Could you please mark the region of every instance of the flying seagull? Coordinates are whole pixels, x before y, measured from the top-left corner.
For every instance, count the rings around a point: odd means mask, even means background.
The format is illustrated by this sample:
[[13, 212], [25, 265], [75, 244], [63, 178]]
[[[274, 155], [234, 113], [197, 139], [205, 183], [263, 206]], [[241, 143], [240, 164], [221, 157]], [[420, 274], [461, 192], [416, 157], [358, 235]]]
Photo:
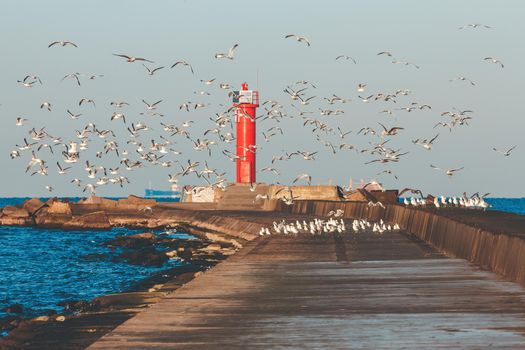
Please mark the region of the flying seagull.
[[115, 56], [121, 57], [126, 59], [128, 63], [129, 62], [132, 63], [136, 61], [145, 61], [147, 62], [154, 63], [153, 61], [143, 58], [139, 57], [135, 57], [122, 54], [112, 54]]
[[234, 50], [239, 46], [238, 44], [234, 44], [228, 51], [228, 53], [218, 53], [214, 56], [216, 59], [225, 58], [232, 60], [234, 59]]
[[335, 58], [337, 60], [345, 58], [343, 59], [347, 60], [351, 60], [354, 64], [357, 64], [356, 60], [353, 58], [349, 56], [345, 55], [340, 55]]
[[464, 167], [453, 169], [444, 169], [437, 167], [433, 165], [430, 165], [430, 167], [436, 170], [440, 170], [445, 172], [446, 175], [450, 177], [452, 176], [457, 172], [463, 169], [464, 169]]
[[494, 64], [498, 64], [502, 67], [500, 68], [504, 68], [504, 64], [499, 59], [491, 57], [485, 57], [484, 60]]
[[518, 146], [516, 145], [514, 146], [509, 149], [505, 151], [502, 151], [495, 148], [492, 149], [497, 152], [502, 154], [502, 155], [506, 157], [510, 156], [511, 152]]
[[173, 68], [180, 64], [181, 65], [189, 67], [193, 75], [194, 73], [194, 71], [191, 65], [192, 64], [190, 64], [186, 61], [178, 61], [174, 63], [170, 68]]
[[458, 31], [459, 30], [470, 28], [474, 29], [479, 28], [484, 28], [489, 29], [493, 28], [491, 27], [490, 26], [477, 23], [472, 23], [474, 24], [467, 24], [460, 27], [458, 27]]
[[78, 47], [74, 42], [68, 41], [54, 41], [48, 45], [48, 49], [49, 48], [53, 46], [58, 44], [59, 45], [63, 47], [67, 45], [72, 45], [70, 46]]
[[147, 70], [149, 75], [153, 76], [155, 72], [164, 68], [164, 66], [156, 67], [158, 68], [151, 69], [145, 65], [143, 63], [143, 65]]
[[302, 37], [294, 34], [289, 34], [285, 36], [285, 40], [287, 38], [293, 38], [299, 42], [301, 42], [307, 44], [307, 46], [310, 46], [310, 42], [309, 41], [306, 37]]

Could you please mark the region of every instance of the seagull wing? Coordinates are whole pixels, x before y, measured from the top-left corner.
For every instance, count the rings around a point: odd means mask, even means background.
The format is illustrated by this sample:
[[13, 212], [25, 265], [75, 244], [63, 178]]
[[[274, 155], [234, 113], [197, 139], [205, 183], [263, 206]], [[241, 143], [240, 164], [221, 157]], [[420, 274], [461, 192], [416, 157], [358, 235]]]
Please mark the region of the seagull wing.
[[127, 59], [131, 59], [129, 58], [131, 57], [123, 54], [112, 54], [115, 56], [122, 57]]

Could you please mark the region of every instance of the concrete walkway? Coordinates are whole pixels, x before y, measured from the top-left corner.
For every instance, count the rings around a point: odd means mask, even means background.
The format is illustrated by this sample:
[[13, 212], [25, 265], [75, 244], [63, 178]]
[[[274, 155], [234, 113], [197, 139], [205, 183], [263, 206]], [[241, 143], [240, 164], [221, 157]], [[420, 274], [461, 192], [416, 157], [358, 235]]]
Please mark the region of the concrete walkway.
[[369, 349], [490, 348], [525, 349], [525, 288], [517, 284], [504, 281], [493, 273], [482, 271], [462, 260], [443, 257], [425, 245], [399, 233], [386, 233], [382, 235], [366, 234], [329, 235], [321, 237], [274, 237], [257, 239], [230, 258], [124, 323], [92, 345], [89, 349], [256, 349], [281, 348]]

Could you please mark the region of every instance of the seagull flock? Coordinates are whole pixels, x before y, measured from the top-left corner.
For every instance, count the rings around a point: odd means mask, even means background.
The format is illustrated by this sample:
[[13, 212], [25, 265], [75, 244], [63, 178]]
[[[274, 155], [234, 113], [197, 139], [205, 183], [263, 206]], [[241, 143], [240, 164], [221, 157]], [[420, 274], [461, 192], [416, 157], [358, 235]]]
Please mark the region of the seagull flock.
[[457, 196], [447, 197], [444, 196], [434, 197], [430, 204], [427, 199], [421, 198], [417, 198], [413, 197], [407, 198], [403, 198], [403, 204], [408, 207], [408, 206], [419, 207], [430, 207], [432, 206], [438, 209], [441, 208], [455, 208], [478, 209], [485, 210], [490, 207], [490, 204], [485, 201], [485, 198], [490, 194], [488, 193], [481, 196], [477, 193], [469, 197], [465, 193], [461, 196]]
[[[30, 176], [59, 176], [83, 193], [94, 194], [103, 186], [115, 185], [123, 187], [130, 183], [129, 173], [150, 167], [165, 169], [167, 182], [174, 184], [184, 177], [193, 176], [185, 182], [195, 181], [224, 190], [228, 189], [226, 170], [232, 167], [227, 162], [244, 158], [233, 152], [235, 139], [234, 124], [237, 107], [228, 107], [234, 94], [233, 85], [216, 77], [197, 77], [195, 83], [201, 82], [202, 89], [187, 93], [194, 98], [177, 102], [178, 110], [164, 111], [165, 98], [130, 100], [111, 98], [105, 101], [95, 101], [91, 96], [84, 96], [68, 105], [57, 105], [50, 100], [27, 102], [34, 105], [37, 112], [58, 118], [63, 118], [64, 124], [73, 123], [69, 133], [59, 135], [43, 125], [42, 119], [16, 115], [15, 125], [20, 128], [27, 127], [26, 133], [10, 152], [10, 159], [26, 161], [25, 172]], [[304, 170], [288, 179], [279, 168], [281, 163], [293, 160], [302, 163], [304, 168], [314, 164], [317, 156], [339, 154], [360, 154], [368, 158], [364, 164], [379, 167], [377, 175], [399, 178], [389, 166], [400, 161], [411, 151], [395, 146], [395, 141], [402, 138], [409, 126], [401, 119], [399, 125], [393, 125], [392, 117], [409, 113], [426, 115], [436, 128], [452, 131], [475, 121], [473, 110], [454, 108], [439, 112], [431, 120], [434, 109], [431, 105], [414, 101], [411, 97], [412, 91], [403, 87], [390, 91], [380, 91], [363, 81], [353, 89], [356, 96], [342, 96], [336, 93], [326, 96], [320, 96], [317, 82], [300, 80], [283, 87], [281, 99], [261, 101], [260, 114], [256, 116], [262, 129], [260, 143], [246, 148], [244, 154], [257, 153], [271, 142], [282, 143], [286, 148], [286, 136], [292, 134], [308, 140], [308, 148], [301, 150], [293, 148], [271, 156], [271, 163], [260, 167], [257, 171], [275, 177], [275, 183], [312, 184], [312, 176]], [[199, 73], [189, 61], [180, 58], [158, 65], [149, 58], [116, 52], [108, 55], [108, 60], [138, 66], [137, 74], [143, 74], [148, 80], [159, 74], [178, 71], [195, 76]], [[376, 108], [378, 115], [386, 118], [384, 122], [365, 126], [358, 130], [344, 130], [340, 122], [348, 114], [348, 106], [362, 102]], [[103, 81], [109, 75], [72, 72], [54, 78], [55, 80], [81, 92], [87, 81]], [[52, 77], [44, 79], [32, 72], [16, 81], [20, 89], [43, 89]], [[241, 54], [242, 44], [235, 43], [229, 49], [209, 55], [209, 59], [219, 62], [235, 62]], [[302, 49], [306, 53], [316, 44], [303, 35], [287, 34], [281, 37], [294, 50]], [[372, 58], [381, 63], [385, 58], [393, 64], [424, 70], [423, 66], [398, 58], [390, 51], [380, 51]], [[411, 140], [415, 147], [420, 147], [429, 152], [439, 147], [440, 133], [433, 132], [431, 136]], [[457, 164], [428, 164], [451, 179], [465, 167]], [[72, 41], [51, 41], [46, 50], [82, 50], [82, 45]], [[100, 105], [111, 110], [104, 125], [96, 124], [84, 116], [99, 111]], [[333, 57], [340, 65], [349, 64], [358, 66], [363, 59], [346, 53]], [[313, 224], [328, 230], [343, 229], [344, 223], [326, 222]], [[449, 78], [450, 82], [466, 82], [472, 89], [478, 85], [469, 78], [462, 75]], [[207, 101], [208, 95], [224, 93], [223, 103], [216, 106]], [[458, 29], [463, 30], [493, 29], [483, 24], [468, 24]], [[515, 145], [501, 150], [494, 146], [493, 151], [508, 158], [515, 149]], [[479, 60], [504, 68], [501, 58], [483, 57]], [[297, 120], [297, 129], [287, 131], [282, 120]], [[209, 167], [208, 160], [222, 159], [223, 169]], [[179, 149], [180, 144], [185, 144], [193, 150], [189, 155]], [[197, 123], [207, 129], [201, 133], [193, 129]], [[292, 204], [294, 198], [290, 196], [285, 203]], [[50, 192], [54, 189], [48, 184], [44, 187]], [[75, 178], [69, 175], [76, 169]], [[130, 110], [131, 106], [141, 112]], [[252, 118], [241, 113], [241, 117]]]
[[[307, 220], [286, 222], [286, 220], [274, 221], [271, 227], [262, 227], [259, 232], [259, 236], [278, 235], [287, 235], [296, 236], [300, 234], [308, 234], [316, 236], [328, 233], [338, 233], [342, 234], [347, 232], [347, 226], [343, 219], [339, 219], [329, 218], [328, 220], [320, 218], [314, 218], [313, 220], [305, 221]], [[382, 234], [386, 232], [397, 231], [401, 230], [399, 224], [392, 224], [384, 222], [381, 218], [379, 222], [372, 222], [366, 219], [353, 219], [351, 225], [353, 233], [358, 233], [371, 232], [377, 234]]]

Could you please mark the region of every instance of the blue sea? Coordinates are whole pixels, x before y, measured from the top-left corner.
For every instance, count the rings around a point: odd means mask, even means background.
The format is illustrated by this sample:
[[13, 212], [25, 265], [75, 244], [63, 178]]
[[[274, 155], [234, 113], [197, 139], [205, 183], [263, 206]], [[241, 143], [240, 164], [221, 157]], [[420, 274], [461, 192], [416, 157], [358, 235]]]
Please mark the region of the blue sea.
[[[183, 264], [181, 260], [171, 259], [164, 266], [156, 267], [135, 266], [124, 262], [116, 262], [112, 259], [119, 251], [111, 250], [102, 244], [118, 235], [129, 235], [145, 231], [117, 228], [105, 231], [66, 231], [25, 227], [0, 226], [0, 310], [14, 304], [21, 304], [24, 308], [24, 316], [35, 316], [45, 314], [47, 310], [62, 311], [58, 303], [69, 300], [90, 300], [98, 296], [127, 290], [136, 283], [160, 271]], [[22, 204], [26, 198], [15, 198], [13, 199], [0, 199], [0, 206]], [[182, 239], [195, 239], [185, 233], [176, 233], [170, 236]], [[0, 312], [0, 317], [6, 316], [5, 312]]]
[[[118, 228], [105, 231], [65, 231], [24, 227], [12, 227], [0, 226], [0, 310], [12, 304], [20, 304], [24, 306], [26, 316], [39, 315], [50, 309], [61, 311], [58, 303], [67, 300], [89, 300], [101, 295], [127, 290], [135, 283], [157, 272], [182, 263], [176, 260], [171, 260], [165, 266], [155, 267], [134, 266], [123, 262], [114, 262], [110, 259], [92, 259], [88, 257], [104, 254], [109, 257], [116, 253], [101, 244], [121, 234], [128, 235], [144, 231]], [[486, 200], [492, 205], [492, 209], [525, 215], [525, 198], [492, 198]], [[23, 203], [27, 198], [11, 198], [9, 199], [0, 199], [0, 207], [7, 205], [15, 205]], [[181, 233], [180, 239], [192, 238]], [[6, 314], [0, 312], [0, 318]]]

